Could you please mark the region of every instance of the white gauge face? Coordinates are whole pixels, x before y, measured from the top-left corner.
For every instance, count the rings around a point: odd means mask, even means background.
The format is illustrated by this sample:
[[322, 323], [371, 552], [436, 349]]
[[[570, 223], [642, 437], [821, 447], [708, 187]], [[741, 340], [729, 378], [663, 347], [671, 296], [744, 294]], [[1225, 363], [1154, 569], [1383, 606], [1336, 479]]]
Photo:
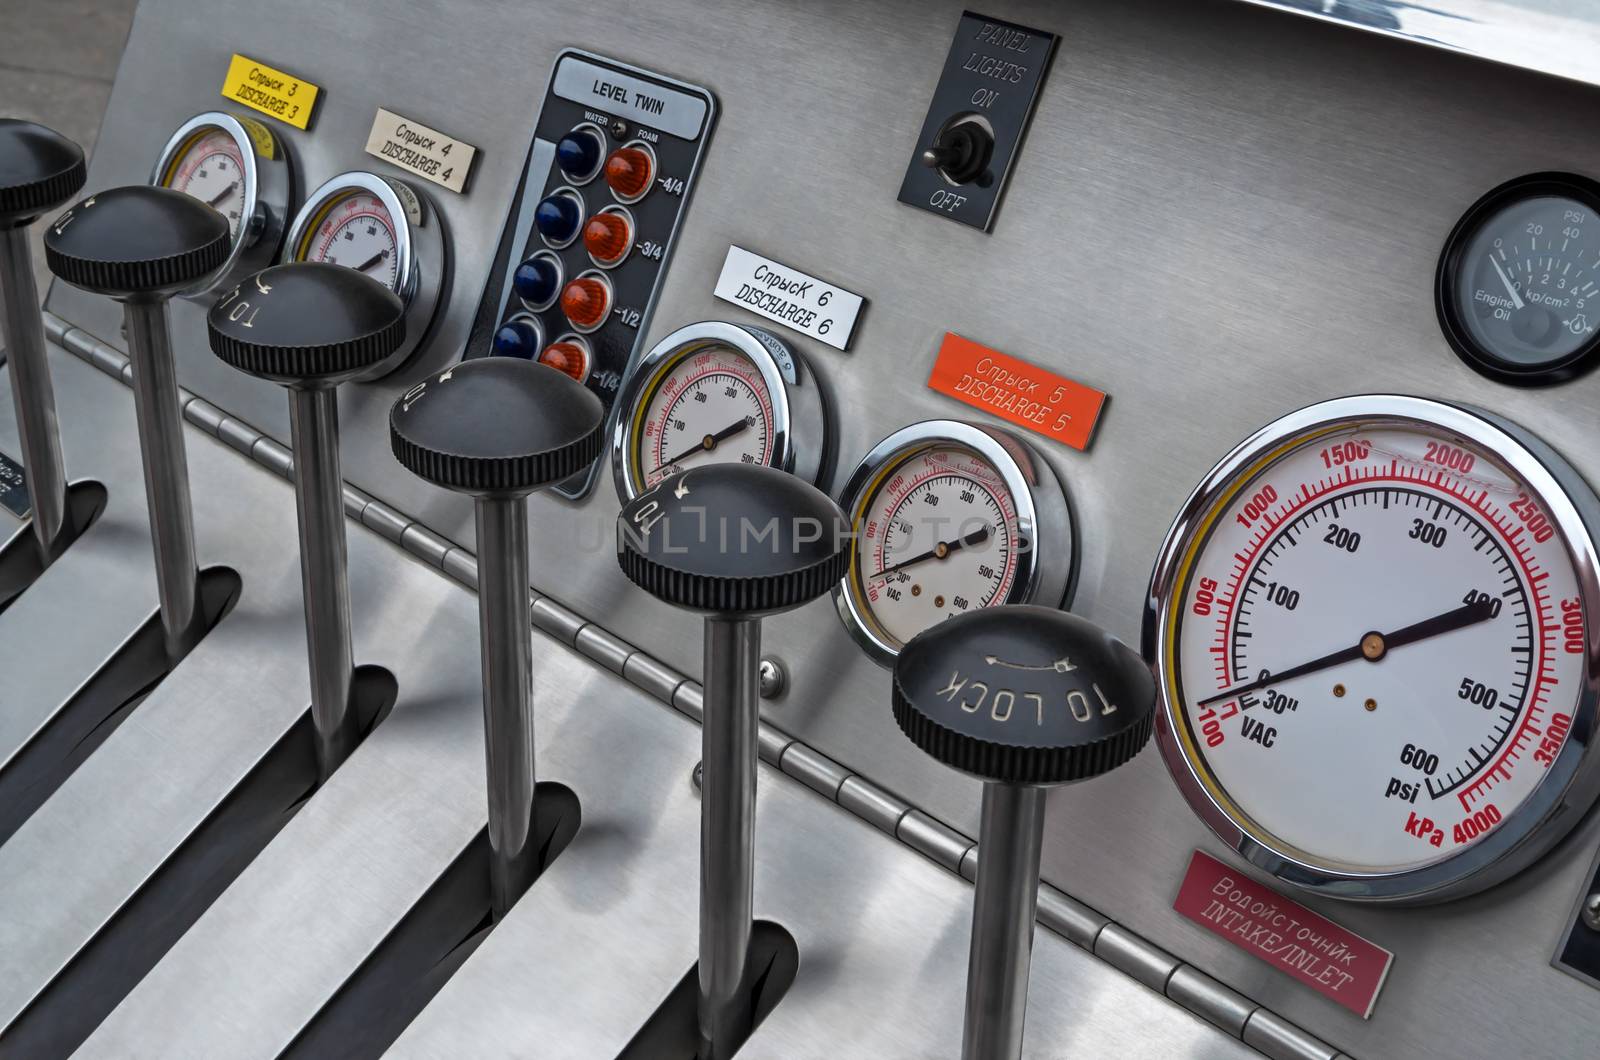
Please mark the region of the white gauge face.
[[400, 285], [398, 245], [394, 221], [384, 203], [373, 193], [363, 190], [349, 193], [338, 198], [327, 209], [305, 241], [301, 260], [332, 263], [356, 269], [398, 292]]
[[996, 470], [985, 459], [965, 447], [943, 444], [924, 448], [888, 465], [853, 516], [857, 533], [849, 587], [868, 620], [898, 649], [920, 632], [952, 616], [1007, 602], [1016, 580], [1020, 532], [1015, 500]]
[[1430, 423], [1391, 420], [1326, 428], [1273, 450], [1197, 518], [1177, 565], [1183, 576], [1159, 650], [1163, 692], [1181, 751], [1218, 806], [1252, 839], [1296, 862], [1344, 874], [1409, 872], [1460, 856], [1491, 836], [1540, 788], [1566, 741], [1583, 692], [1587, 622], [1578, 570], [1544, 496], [1496, 454]]
[[703, 464], [733, 462], [769, 465], [773, 457], [774, 438], [772, 397], [759, 370], [746, 356], [730, 347], [712, 343], [678, 359], [663, 371], [645, 402], [634, 454], [635, 478], [650, 488], [674, 473]]
[[246, 179], [242, 152], [234, 138], [222, 129], [210, 128], [190, 139], [170, 165], [165, 181], [167, 187], [183, 192], [212, 206], [227, 217], [233, 238], [238, 236], [246, 204]]

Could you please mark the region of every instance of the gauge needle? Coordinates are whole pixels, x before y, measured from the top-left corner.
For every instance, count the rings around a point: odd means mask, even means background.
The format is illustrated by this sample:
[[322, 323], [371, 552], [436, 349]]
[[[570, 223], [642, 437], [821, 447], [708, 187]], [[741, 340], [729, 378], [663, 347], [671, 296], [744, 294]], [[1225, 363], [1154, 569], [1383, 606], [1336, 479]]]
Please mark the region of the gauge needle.
[[232, 195], [234, 191], [238, 186], [238, 181], [233, 181], [226, 186], [223, 190], [214, 197], [208, 201], [208, 205], [215, 207]]
[[678, 463], [699, 452], [714, 450], [719, 443], [748, 429], [750, 423], [745, 419], [741, 419], [717, 432], [704, 436], [701, 441], [661, 464], [651, 472], [653, 474]]
[[1493, 618], [1492, 601], [1479, 600], [1385, 634], [1370, 632], [1361, 637], [1356, 644], [1305, 663], [1280, 671], [1200, 700], [1198, 705], [1203, 706], [1235, 697], [1360, 658], [1373, 662], [1379, 661], [1391, 650], [1463, 628]]
[[355, 267], [357, 271], [364, 272], [383, 261], [388, 255], [388, 250], [382, 250], [377, 253], [361, 264]]
[[1514, 307], [1519, 310], [1525, 308], [1525, 304], [1511, 282], [1507, 274], [1491, 253], [1489, 259], [1495, 270], [1513, 301]]
[[961, 538], [946, 542], [939, 542], [931, 549], [878, 572], [872, 577], [880, 578], [916, 564], [932, 559], [944, 559], [963, 548], [979, 544], [987, 540], [993, 530], [990, 526], [986, 526]]

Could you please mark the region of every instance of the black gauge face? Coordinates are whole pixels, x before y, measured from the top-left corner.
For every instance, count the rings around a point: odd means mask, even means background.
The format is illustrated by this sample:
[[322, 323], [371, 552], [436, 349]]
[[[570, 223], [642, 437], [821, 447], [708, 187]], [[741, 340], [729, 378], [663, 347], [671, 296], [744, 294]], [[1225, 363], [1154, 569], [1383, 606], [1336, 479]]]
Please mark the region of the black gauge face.
[[1560, 382], [1584, 369], [1600, 341], [1600, 185], [1574, 175], [1546, 174], [1519, 179], [1495, 190], [1470, 209], [1451, 236], [1441, 260], [1438, 279], [1438, 307], [1445, 334], [1459, 354], [1478, 371], [1506, 382], [1536, 385]]

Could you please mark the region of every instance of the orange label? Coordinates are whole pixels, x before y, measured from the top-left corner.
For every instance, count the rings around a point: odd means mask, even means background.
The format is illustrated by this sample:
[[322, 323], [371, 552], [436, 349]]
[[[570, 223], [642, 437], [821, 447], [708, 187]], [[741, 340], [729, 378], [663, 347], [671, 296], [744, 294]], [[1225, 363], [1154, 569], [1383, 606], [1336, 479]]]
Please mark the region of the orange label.
[[1051, 439], [1084, 451], [1088, 447], [1107, 394], [949, 332], [946, 333], [927, 384], [933, 389]]

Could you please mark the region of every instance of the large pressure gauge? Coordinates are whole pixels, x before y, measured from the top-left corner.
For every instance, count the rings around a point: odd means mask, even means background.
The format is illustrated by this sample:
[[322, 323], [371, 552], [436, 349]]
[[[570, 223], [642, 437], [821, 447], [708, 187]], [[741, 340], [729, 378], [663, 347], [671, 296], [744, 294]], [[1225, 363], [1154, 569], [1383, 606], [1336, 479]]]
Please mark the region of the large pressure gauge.
[[284, 233], [292, 178], [283, 147], [265, 125], [252, 119], [214, 111], [199, 114], [180, 125], [164, 146], [152, 173], [151, 184], [185, 192], [215, 208], [229, 220], [232, 237], [231, 253], [221, 269], [184, 295], [193, 298], [236, 283], [245, 276], [271, 264]]
[[377, 280], [399, 295], [406, 307], [406, 341], [393, 356], [364, 378], [374, 378], [401, 364], [423, 340], [438, 307], [446, 261], [440, 218], [426, 198], [402, 181], [356, 170], [333, 177], [310, 195], [289, 228], [284, 260], [324, 262], [353, 268]]
[[636, 366], [622, 392], [612, 451], [613, 470], [619, 495], [625, 503], [677, 471], [707, 463], [744, 462], [782, 469], [813, 483], [821, 473], [827, 442], [825, 409], [818, 388], [799, 355], [779, 339], [759, 328], [708, 320], [679, 329], [652, 348]]
[[1157, 732], [1168, 766], [1198, 815], [1250, 862], [1292, 884], [1336, 898], [1435, 901], [1477, 891], [1525, 867], [1576, 824], [1600, 786], [1593, 743], [1600, 642], [1594, 620], [1600, 603], [1594, 528], [1600, 525], [1600, 503], [1569, 465], [1525, 430], [1482, 412], [1417, 397], [1365, 396], [1330, 401], [1293, 413], [1257, 432], [1214, 469], [1183, 508], [1160, 553], [1151, 588], [1144, 647], [1157, 672], [1163, 709]]
[[905, 427], [884, 439], [867, 454], [845, 485], [843, 505], [856, 535], [848, 575], [834, 590], [835, 604], [848, 631], [876, 662], [891, 666], [901, 647], [919, 632], [955, 615], [1002, 604], [1035, 603], [1053, 607], [1064, 605], [1075, 568], [1075, 534], [1065, 493], [1051, 468], [1028, 444], [1000, 429], [962, 421], [930, 420]]

